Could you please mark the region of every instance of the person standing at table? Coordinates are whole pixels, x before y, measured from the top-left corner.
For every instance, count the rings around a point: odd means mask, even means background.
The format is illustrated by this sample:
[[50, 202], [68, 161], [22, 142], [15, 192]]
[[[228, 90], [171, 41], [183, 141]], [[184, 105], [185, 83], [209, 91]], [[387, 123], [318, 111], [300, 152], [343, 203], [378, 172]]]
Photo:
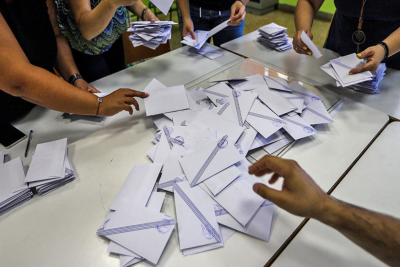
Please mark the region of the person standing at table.
[[68, 41], [71, 48], [74, 59], [83, 77], [89, 82], [94, 81], [124, 69], [125, 67], [125, 57], [123, 43], [121, 34], [127, 31], [128, 24], [128, 20], [126, 8], [143, 20], [148, 21], [158, 21], [158, 18], [139, 0], [55, 0], [57, 5], [57, 17], [62, 33]]
[[[388, 67], [400, 70], [400, 54], [396, 54], [400, 49], [400, 1], [396, 0], [387, 0], [383, 1], [369, 0], [335, 0], [334, 2], [337, 9], [333, 17], [326, 42], [326, 48], [337, 52], [341, 55], [347, 55], [353, 53], [357, 53], [358, 58], [367, 60], [367, 63], [357, 69], [351, 70], [349, 74], [353, 74], [368, 70], [374, 73], [381, 62], [385, 62]], [[314, 38], [311, 32], [312, 23], [315, 15], [323, 4], [324, 0], [299, 0], [296, 7], [295, 17], [296, 33], [293, 39], [293, 47], [297, 53], [311, 55], [310, 51], [300, 38], [301, 32], [305, 31], [310, 38]]]
[[205, 1], [197, 0], [177, 0], [181, 15], [179, 21], [181, 29], [182, 37], [184, 37], [190, 34], [194, 40], [195, 38], [194, 31], [197, 30], [209, 31], [223, 22], [229, 19], [228, 25], [231, 27], [227, 27], [213, 36], [213, 41], [214, 45], [219, 46], [224, 43], [230, 41], [243, 35], [243, 29], [245, 21], [245, 14], [246, 16], [245, 6], [249, 0], [219, 0], [213, 1], [209, 0]]
[[[5, 122], [10, 122], [19, 118], [27, 113], [37, 104], [47, 108], [63, 112], [85, 115], [94, 115], [111, 116], [124, 110], [132, 113], [132, 105], [139, 109], [138, 102], [132, 97], [147, 97], [147, 94], [128, 89], [121, 89], [99, 100], [92, 92], [99, 92], [82, 79], [77, 79], [69, 84], [66, 80], [72, 75], [79, 73], [73, 59], [69, 46], [59, 30], [56, 18], [56, 8], [53, 0], [0, 0], [0, 121]], [[54, 66], [62, 76], [64, 80], [54, 74]]]
[[294, 161], [272, 156], [266, 156], [248, 168], [250, 173], [260, 177], [269, 173], [273, 173], [269, 181], [270, 184], [274, 184], [281, 176], [284, 179], [283, 186], [281, 191], [273, 189], [261, 183], [254, 184], [253, 190], [262, 197], [274, 203], [281, 208], [295, 215], [315, 219], [337, 230], [353, 242], [380, 260], [391, 266], [400, 266], [400, 220], [396, 218], [368, 210], [337, 200], [323, 192], [321, 189], [303, 169]]

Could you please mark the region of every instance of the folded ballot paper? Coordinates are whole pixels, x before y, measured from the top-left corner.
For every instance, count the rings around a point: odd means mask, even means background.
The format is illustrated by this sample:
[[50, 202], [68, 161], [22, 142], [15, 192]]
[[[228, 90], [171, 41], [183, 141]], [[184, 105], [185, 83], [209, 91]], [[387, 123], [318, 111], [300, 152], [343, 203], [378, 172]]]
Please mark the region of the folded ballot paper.
[[[110, 207], [110, 212], [96, 233], [110, 240], [109, 252], [119, 255], [121, 266], [126, 267], [141, 261], [157, 264], [176, 224], [179, 238], [179, 246], [183, 255], [187, 256], [215, 249], [222, 249], [231, 236], [236, 232], [269, 242], [275, 205], [255, 194], [252, 188], [255, 182], [263, 182], [248, 173], [249, 163], [245, 157], [249, 151], [260, 147], [270, 154], [296, 140], [318, 134], [313, 125], [334, 122], [318, 96], [297, 82], [289, 83], [281, 78], [253, 75], [243, 78], [237, 78], [212, 82], [210, 88], [204, 89], [199, 87], [190, 92], [180, 91], [167, 100], [168, 94], [158, 97], [158, 92], [167, 92], [168, 88], [155, 79], [146, 87], [150, 101], [145, 104], [148, 114], [154, 114], [153, 118], [158, 132], [152, 141], [154, 145], [147, 153], [153, 164], [135, 164]], [[165, 190], [173, 194], [176, 214], [176, 219], [172, 219], [173, 214], [164, 214], [160, 212], [165, 195]], [[152, 101], [151, 96], [157, 96]]]
[[32, 161], [28, 170], [25, 181], [29, 186], [29, 188], [36, 188], [37, 192], [42, 196], [47, 194], [76, 179], [75, 178], [74, 172], [69, 162], [67, 154], [67, 138], [47, 143], [38, 144], [32, 158]]
[[195, 37], [194, 41], [191, 36], [192, 35], [188, 35], [180, 42], [182, 43], [195, 48], [196, 49], [200, 49], [204, 44], [207, 40], [207, 39], [211, 37], [228, 26], [227, 22], [231, 21], [229, 20], [223, 22], [209, 31], [204, 31], [198, 30], [194, 31]]
[[281, 26], [274, 23], [271, 23], [267, 25], [262, 27], [258, 30], [261, 36], [259, 36], [257, 40], [263, 45], [270, 47], [280, 52], [287, 50], [292, 48], [292, 45], [286, 33], [287, 28]]
[[132, 22], [130, 29], [129, 27], [127, 31], [132, 33], [129, 38], [132, 43], [134, 47], [140, 46], [142, 45], [154, 50], [161, 44], [165, 44], [171, 37], [171, 33], [172, 25], [175, 25], [176, 23], [172, 21], [155, 21], [157, 22], [142, 21]]
[[32, 191], [30, 190], [25, 182], [25, 173], [23, 167], [22, 161], [19, 157], [15, 159], [3, 164], [1, 155], [2, 153], [0, 151], [0, 212], [0, 216], [4, 214], [29, 200], [32, 198]]
[[368, 71], [350, 75], [349, 73], [351, 70], [361, 66], [361, 65], [365, 64], [365, 60], [358, 58], [355, 53], [332, 60], [323, 66], [319, 67], [336, 80], [337, 86], [348, 87], [361, 92], [372, 94], [379, 93], [378, 87], [380, 82], [383, 78], [385, 74], [386, 69], [386, 65], [383, 63], [380, 64], [375, 74]]

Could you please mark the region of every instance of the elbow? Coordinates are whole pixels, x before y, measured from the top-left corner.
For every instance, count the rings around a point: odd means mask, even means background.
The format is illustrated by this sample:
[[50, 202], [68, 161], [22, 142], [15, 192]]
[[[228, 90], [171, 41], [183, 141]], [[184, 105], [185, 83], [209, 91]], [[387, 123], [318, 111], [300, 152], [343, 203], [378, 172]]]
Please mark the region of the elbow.
[[80, 30], [82, 37], [89, 41], [90, 41], [96, 37], [96, 36], [91, 33], [89, 32], [91, 31], [85, 30], [80, 29]]

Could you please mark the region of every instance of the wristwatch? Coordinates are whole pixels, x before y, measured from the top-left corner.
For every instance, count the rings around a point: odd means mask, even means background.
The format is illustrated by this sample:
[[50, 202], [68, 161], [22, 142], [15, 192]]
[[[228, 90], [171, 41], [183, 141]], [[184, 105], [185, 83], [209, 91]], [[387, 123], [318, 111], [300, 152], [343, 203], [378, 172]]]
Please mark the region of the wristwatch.
[[69, 80], [68, 80], [70, 84], [74, 85], [75, 81], [79, 79], [83, 79], [83, 77], [79, 74], [74, 74], [70, 76]]

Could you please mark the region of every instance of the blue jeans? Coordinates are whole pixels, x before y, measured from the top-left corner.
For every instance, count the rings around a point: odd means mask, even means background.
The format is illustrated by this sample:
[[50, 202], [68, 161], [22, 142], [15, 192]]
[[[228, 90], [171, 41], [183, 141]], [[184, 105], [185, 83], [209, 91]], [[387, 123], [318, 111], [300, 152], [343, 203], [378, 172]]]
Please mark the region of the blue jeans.
[[[229, 19], [231, 14], [231, 10], [219, 11], [201, 9], [201, 18], [200, 15], [200, 8], [192, 5], [190, 7], [190, 12], [191, 18], [193, 22], [194, 27], [194, 31], [199, 30], [209, 31], [223, 22]], [[243, 21], [240, 25], [234, 26], [229, 26], [224, 29], [213, 36], [214, 45], [219, 46], [224, 43], [230, 41], [243, 35], [243, 28], [245, 21]], [[182, 33], [183, 24], [181, 16], [179, 16], [179, 21], [181, 32]], [[210, 42], [211, 38], [206, 41]]]

